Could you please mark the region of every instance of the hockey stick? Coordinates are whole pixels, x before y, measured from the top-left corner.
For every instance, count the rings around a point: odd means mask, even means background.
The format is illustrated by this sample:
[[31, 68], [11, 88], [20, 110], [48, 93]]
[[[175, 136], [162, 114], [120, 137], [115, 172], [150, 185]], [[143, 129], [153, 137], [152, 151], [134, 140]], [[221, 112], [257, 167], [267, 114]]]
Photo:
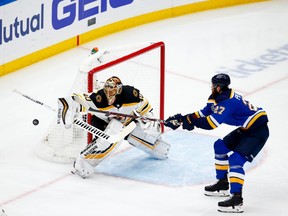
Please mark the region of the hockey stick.
[[153, 118], [151, 118], [139, 115], [124, 114], [124, 113], [113, 112], [100, 110], [97, 110], [90, 107], [88, 110], [89, 112], [94, 113], [102, 113], [106, 115], [107, 116], [113, 115], [117, 116], [126, 117], [133, 119], [138, 119], [146, 121], [156, 121], [161, 123], [163, 122], [164, 124], [165, 120]]
[[[119, 141], [123, 139], [130, 133], [134, 130], [136, 126], [135, 122], [132, 122], [122, 129], [122, 130], [119, 134], [115, 135], [110, 135], [99, 129], [81, 120], [82, 119], [75, 118], [73, 123], [77, 126], [93, 134], [98, 137], [107, 141], [111, 143], [114, 143]], [[40, 101], [35, 99], [28, 95], [23, 93], [16, 89], [15, 89], [12, 91], [20, 95], [33, 102], [42, 106], [51, 111], [56, 112], [57, 112], [55, 109], [50, 106], [47, 105]]]
[[[93, 114], [97, 113], [101, 113], [108, 117], [108, 116], [115, 115], [113, 116], [127, 117], [133, 119], [138, 119], [146, 121], [152, 121], [156, 122], [156, 121], [161, 123], [165, 123], [165, 120], [153, 118], [146, 117], [141, 115], [135, 111], [135, 115], [122, 113], [117, 112], [105, 111], [97, 109], [90, 107], [87, 111]], [[81, 98], [76, 96], [72, 96], [74, 101], [75, 101], [83, 105], [86, 102]]]
[[23, 93], [16, 89], [15, 89], [12, 91], [22, 96], [31, 101], [44, 107], [47, 109], [48, 109], [52, 111], [57, 112], [55, 109], [43, 103], [42, 102], [35, 99]]

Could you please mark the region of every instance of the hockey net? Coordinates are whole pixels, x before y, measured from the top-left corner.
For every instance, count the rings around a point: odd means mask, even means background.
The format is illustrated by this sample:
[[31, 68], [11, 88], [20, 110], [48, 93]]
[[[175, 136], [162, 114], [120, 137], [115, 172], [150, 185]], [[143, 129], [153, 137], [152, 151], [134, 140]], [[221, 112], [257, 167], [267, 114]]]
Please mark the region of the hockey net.
[[[153, 107], [153, 112], [156, 118], [164, 119], [164, 91], [165, 69], [165, 44], [162, 42], [147, 43], [124, 46], [100, 50], [83, 61], [79, 68], [79, 72], [72, 87], [70, 94], [75, 93], [82, 93], [95, 91], [103, 87], [104, 82], [111, 76], [118, 76], [124, 85], [130, 85], [136, 87], [149, 101]], [[80, 128], [75, 125], [68, 129], [61, 125], [57, 125], [55, 119], [51, 124], [41, 143], [37, 147], [35, 151], [38, 156], [46, 160], [51, 161], [65, 163], [69, 163], [73, 162], [78, 154], [84, 149], [86, 145], [90, 143], [92, 136]], [[77, 116], [89, 123], [90, 115]]]

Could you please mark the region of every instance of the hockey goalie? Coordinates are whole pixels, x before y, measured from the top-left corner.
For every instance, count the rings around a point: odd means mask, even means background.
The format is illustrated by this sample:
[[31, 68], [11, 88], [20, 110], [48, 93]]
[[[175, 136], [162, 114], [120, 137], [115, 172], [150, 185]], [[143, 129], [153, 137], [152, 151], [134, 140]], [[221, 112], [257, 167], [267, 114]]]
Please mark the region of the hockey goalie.
[[[90, 144], [79, 154], [74, 163], [72, 173], [75, 173], [85, 178], [94, 172], [94, 168], [104, 159], [107, 157], [120, 146], [124, 138], [129, 144], [149, 154], [151, 157], [162, 160], [167, 158], [170, 147], [168, 143], [161, 138], [160, 122], [154, 119], [153, 110], [147, 98], [144, 97], [137, 88], [127, 85], [123, 85], [119, 77], [113, 76], [106, 80], [103, 88], [89, 94], [74, 94], [68, 97], [58, 99], [58, 123], [64, 124], [66, 128], [70, 128], [76, 116], [80, 113], [88, 113], [92, 114], [91, 125], [108, 134], [114, 136], [122, 133], [122, 137], [120, 136], [119, 140], [111, 141], [95, 136]], [[132, 123], [137, 125], [131, 132], [124, 134], [123, 129]], [[106, 115], [111, 112], [114, 115]], [[116, 115], [118, 113], [125, 115]]]

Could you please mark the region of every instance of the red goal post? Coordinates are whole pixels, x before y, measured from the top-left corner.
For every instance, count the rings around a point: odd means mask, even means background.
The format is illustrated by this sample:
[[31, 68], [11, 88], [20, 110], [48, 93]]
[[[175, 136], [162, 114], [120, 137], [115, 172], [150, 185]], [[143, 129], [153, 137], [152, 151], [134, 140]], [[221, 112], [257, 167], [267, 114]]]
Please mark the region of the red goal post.
[[[95, 82], [94, 75], [103, 71], [109, 69], [109, 68], [127, 61], [132, 60], [137, 57], [154, 50], [159, 50], [159, 78], [159, 110], [159, 114], [158, 118], [163, 119], [164, 117], [164, 109], [165, 77], [165, 46], [164, 42], [158, 42], [154, 43], [150, 43], [152, 44], [145, 47], [113, 60], [106, 63], [97, 67], [96, 67], [89, 71], [88, 76], [88, 86], [87, 84], [88, 89], [87, 89], [89, 93], [93, 92], [94, 88], [93, 82], [94, 83]], [[91, 135], [89, 135], [88, 138], [88, 143], [91, 142]], [[89, 115], [88, 118], [88, 124], [90, 121], [91, 115]], [[133, 85], [133, 81], [132, 83], [128, 83], [126, 84]], [[163, 132], [163, 124], [161, 124], [162, 130]], [[139, 88], [136, 84], [135, 86], [137, 88]], [[143, 89], [139, 89], [141, 93], [142, 90]]]
[[[164, 119], [164, 102], [165, 80], [165, 46], [164, 42], [145, 42], [147, 43], [132, 44], [104, 49], [99, 48], [98, 52], [91, 54], [80, 64], [78, 72], [74, 82], [68, 95], [75, 93], [90, 93], [103, 87], [104, 82], [111, 76], [118, 76], [124, 85], [130, 85], [140, 90], [141, 94], [148, 99], [153, 108], [153, 112], [156, 118], [160, 119]], [[91, 142], [92, 135], [74, 125], [69, 129], [65, 129], [64, 125], [57, 125], [55, 120], [53, 120], [40, 145], [36, 147], [35, 153], [40, 157], [46, 160], [50, 161], [66, 163], [71, 163], [85, 146]], [[77, 117], [81, 118], [89, 123], [91, 116], [82, 114]], [[162, 126], [162, 132], [164, 127]]]

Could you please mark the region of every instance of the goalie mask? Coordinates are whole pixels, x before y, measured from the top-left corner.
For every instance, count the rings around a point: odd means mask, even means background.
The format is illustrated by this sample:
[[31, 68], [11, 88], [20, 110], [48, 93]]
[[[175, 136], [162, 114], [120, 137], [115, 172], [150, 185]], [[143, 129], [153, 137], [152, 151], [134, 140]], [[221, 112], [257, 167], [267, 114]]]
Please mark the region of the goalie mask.
[[116, 76], [112, 76], [112, 77], [106, 80], [104, 87], [104, 92], [105, 94], [109, 105], [111, 105], [115, 102], [116, 96], [122, 92], [122, 84], [121, 80], [117, 77]]

